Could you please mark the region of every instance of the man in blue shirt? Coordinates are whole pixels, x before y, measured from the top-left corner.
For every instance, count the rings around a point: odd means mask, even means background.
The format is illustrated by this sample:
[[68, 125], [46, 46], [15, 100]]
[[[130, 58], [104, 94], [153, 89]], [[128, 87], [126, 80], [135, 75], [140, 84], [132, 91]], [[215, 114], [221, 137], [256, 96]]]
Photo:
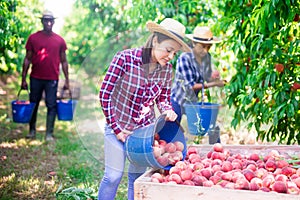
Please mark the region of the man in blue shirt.
[[[186, 102], [198, 102], [198, 95], [201, 90], [213, 87], [224, 87], [225, 81], [220, 79], [220, 75], [218, 71], [212, 69], [211, 56], [208, 52], [213, 44], [221, 42], [218, 38], [214, 37], [212, 33], [208, 27], [195, 27], [193, 34], [188, 34], [187, 36], [192, 42], [192, 52], [185, 52], [180, 55], [177, 61], [176, 69], [175, 78], [172, 88], [171, 95], [171, 99], [172, 105], [174, 110], [178, 116], [177, 120], [179, 123], [184, 112], [183, 104]], [[216, 127], [214, 138], [210, 134], [210, 144], [220, 142], [219, 135], [219, 127]]]

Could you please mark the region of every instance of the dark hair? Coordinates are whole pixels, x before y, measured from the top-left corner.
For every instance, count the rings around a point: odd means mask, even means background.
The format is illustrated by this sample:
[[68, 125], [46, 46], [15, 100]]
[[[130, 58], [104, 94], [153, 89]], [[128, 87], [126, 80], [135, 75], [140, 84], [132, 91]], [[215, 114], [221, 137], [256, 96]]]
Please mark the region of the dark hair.
[[144, 64], [146, 64], [150, 63], [151, 53], [153, 46], [153, 40], [156, 36], [157, 38], [158, 43], [160, 43], [165, 40], [171, 39], [173, 39], [168, 36], [158, 32], [155, 32], [151, 34], [146, 42], [146, 43], [143, 50], [142, 55], [142, 60]]

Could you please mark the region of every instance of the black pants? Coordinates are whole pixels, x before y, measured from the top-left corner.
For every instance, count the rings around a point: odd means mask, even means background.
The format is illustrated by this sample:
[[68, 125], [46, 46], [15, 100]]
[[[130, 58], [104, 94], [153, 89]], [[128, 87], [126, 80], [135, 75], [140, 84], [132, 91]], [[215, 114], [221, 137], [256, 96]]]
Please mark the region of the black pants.
[[34, 129], [35, 131], [35, 126], [37, 117], [37, 113], [39, 105], [40, 102], [42, 98], [43, 92], [45, 92], [45, 102], [47, 109], [47, 116], [54, 116], [57, 114], [57, 110], [56, 105], [57, 95], [58, 81], [56, 80], [46, 80], [38, 79], [30, 77], [30, 102], [32, 102], [36, 103], [35, 109], [34, 109], [30, 123], [30, 130]]

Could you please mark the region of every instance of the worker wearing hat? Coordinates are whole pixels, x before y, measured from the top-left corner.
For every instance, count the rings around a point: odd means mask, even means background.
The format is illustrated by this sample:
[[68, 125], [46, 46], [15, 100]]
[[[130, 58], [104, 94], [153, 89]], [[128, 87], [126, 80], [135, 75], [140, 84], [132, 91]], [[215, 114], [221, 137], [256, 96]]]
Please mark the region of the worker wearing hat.
[[68, 63], [66, 57], [66, 53], [67, 45], [62, 37], [52, 31], [52, 26], [53, 28], [55, 18], [50, 10], [45, 10], [40, 18], [44, 29], [30, 35], [26, 43], [26, 54], [23, 63], [21, 89], [28, 89], [26, 77], [30, 66], [31, 67], [30, 80], [30, 102], [36, 103], [36, 105], [29, 123], [29, 134], [25, 137], [33, 140], [36, 136], [36, 127], [37, 113], [40, 101], [41, 101], [43, 93], [45, 93], [45, 101], [47, 109], [46, 130], [45, 140], [50, 141], [54, 140], [54, 136], [53, 136], [55, 120], [57, 112], [56, 104], [58, 83], [60, 70], [59, 66], [61, 64], [65, 79], [64, 89], [69, 89]]
[[[177, 61], [175, 76], [172, 88], [171, 100], [174, 111], [179, 115], [177, 119], [180, 123], [182, 114], [186, 114], [184, 112], [183, 104], [186, 102], [198, 102], [198, 92], [205, 88], [218, 87], [224, 87], [225, 81], [220, 79], [220, 75], [218, 71], [213, 69], [211, 60], [211, 56], [209, 52], [212, 45], [221, 42], [221, 40], [214, 36], [212, 32], [209, 27], [203, 26], [199, 26], [194, 29], [193, 34], [187, 34], [187, 38], [191, 39], [192, 45], [192, 52], [185, 52], [180, 55]], [[210, 136], [210, 143], [220, 142], [219, 135], [214, 139]]]
[[[185, 51], [190, 51], [189, 46], [184, 42], [185, 32], [185, 27], [179, 22], [170, 18], [166, 18], [160, 24], [150, 21], [146, 25], [151, 34], [143, 47], [127, 49], [117, 53], [108, 67], [107, 72], [102, 83], [99, 94], [101, 106], [107, 122], [104, 135], [105, 170], [104, 175], [100, 184], [98, 194], [98, 200], [112, 200], [114, 199], [125, 168], [126, 155], [124, 151], [124, 144], [127, 136], [131, 134], [135, 130], [149, 125], [155, 122], [155, 114], [154, 105], [156, 104], [160, 113], [165, 115], [166, 121], [176, 121], [177, 115], [173, 110], [170, 101], [173, 68], [170, 62], [180, 50]], [[145, 172], [147, 166], [139, 166], [133, 163], [129, 163], [128, 172], [128, 200], [134, 200], [134, 193], [133, 184], [136, 179]]]

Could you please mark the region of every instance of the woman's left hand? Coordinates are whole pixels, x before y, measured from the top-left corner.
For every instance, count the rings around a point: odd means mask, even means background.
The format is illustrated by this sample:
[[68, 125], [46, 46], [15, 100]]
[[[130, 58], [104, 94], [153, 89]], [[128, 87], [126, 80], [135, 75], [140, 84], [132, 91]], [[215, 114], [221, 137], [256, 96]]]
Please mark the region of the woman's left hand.
[[177, 114], [172, 110], [166, 110], [166, 111], [162, 113], [162, 114], [166, 115], [165, 120], [168, 121], [175, 121], [177, 118]]

